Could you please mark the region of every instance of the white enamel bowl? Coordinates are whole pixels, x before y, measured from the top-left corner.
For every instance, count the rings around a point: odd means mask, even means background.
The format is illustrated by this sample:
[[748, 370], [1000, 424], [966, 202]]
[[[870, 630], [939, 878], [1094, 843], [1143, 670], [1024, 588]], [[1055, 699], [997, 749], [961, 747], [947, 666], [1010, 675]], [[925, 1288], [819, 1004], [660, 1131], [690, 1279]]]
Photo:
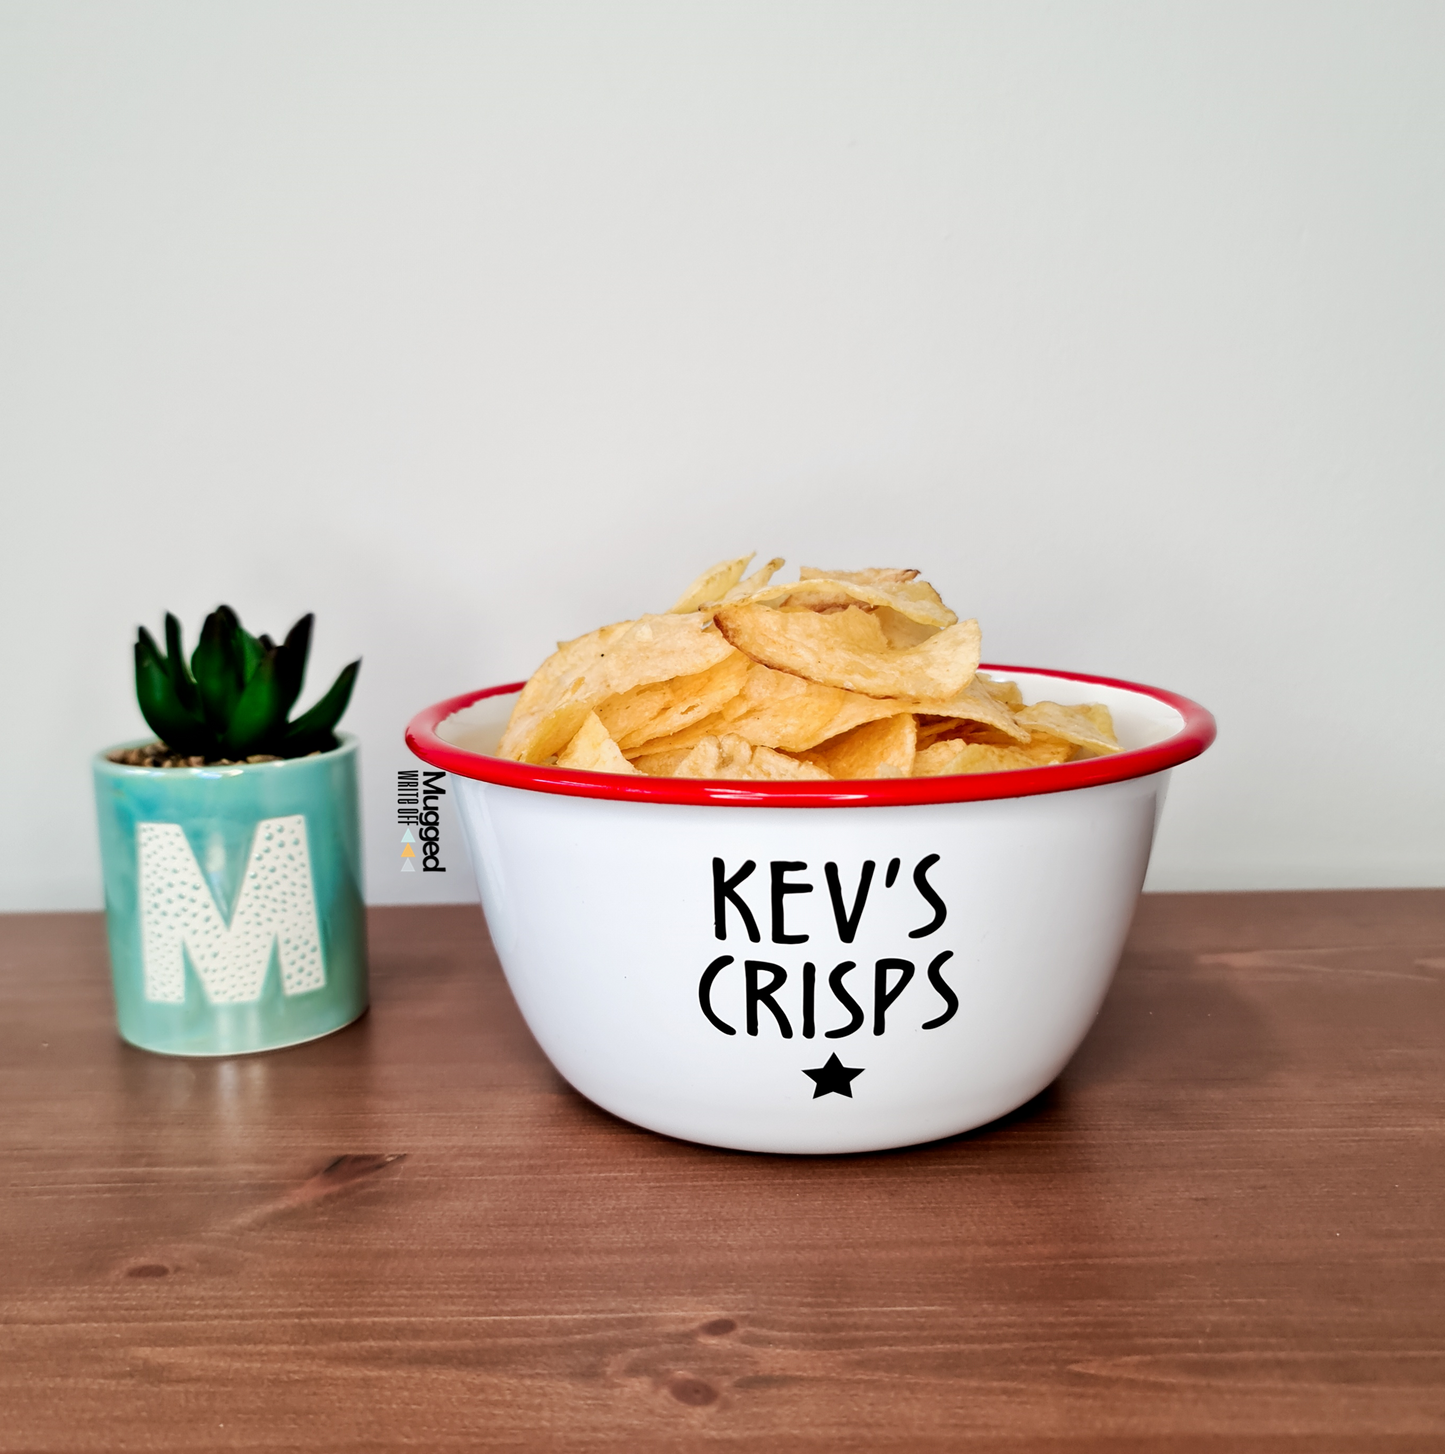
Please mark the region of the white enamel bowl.
[[1007, 773], [902, 780], [772, 783], [655, 779], [520, 765], [491, 756], [521, 683], [467, 694], [421, 712], [407, 730], [408, 745], [427, 763], [448, 770], [496, 950], [526, 1022], [559, 1072], [583, 1095], [618, 1116], [667, 1135], [724, 1147], [782, 1153], [845, 1153], [909, 1145], [975, 1128], [1027, 1102], [1057, 1076], [1088, 1031], [1110, 983], [1141, 887], [1170, 769], [1206, 750], [1215, 726], [1205, 709], [1168, 692], [1113, 680], [998, 666], [1031, 701], [1106, 702], [1125, 751], [1113, 757]]

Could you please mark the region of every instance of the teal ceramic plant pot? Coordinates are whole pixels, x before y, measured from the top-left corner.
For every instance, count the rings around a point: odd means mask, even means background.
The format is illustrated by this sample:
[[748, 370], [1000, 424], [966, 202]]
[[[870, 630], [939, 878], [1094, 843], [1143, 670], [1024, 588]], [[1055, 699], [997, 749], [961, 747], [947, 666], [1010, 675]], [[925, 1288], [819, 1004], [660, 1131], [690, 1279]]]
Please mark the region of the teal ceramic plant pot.
[[281, 762], [194, 768], [142, 768], [115, 764], [102, 754], [93, 759], [109, 940], [119, 1030], [123, 1039], [148, 1050], [174, 1055], [217, 1056], [276, 1049], [323, 1036], [353, 1021], [368, 1008], [368, 987], [357, 786], [357, 740], [339, 733], [341, 745], [328, 753]]

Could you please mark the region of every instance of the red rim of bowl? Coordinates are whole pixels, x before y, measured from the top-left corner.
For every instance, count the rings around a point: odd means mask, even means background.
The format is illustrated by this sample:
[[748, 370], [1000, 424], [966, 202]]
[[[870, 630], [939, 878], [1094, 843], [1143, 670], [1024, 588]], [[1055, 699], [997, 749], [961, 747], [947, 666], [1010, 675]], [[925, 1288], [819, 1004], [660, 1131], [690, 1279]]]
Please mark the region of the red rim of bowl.
[[519, 763], [459, 748], [438, 738], [435, 730], [442, 720], [478, 701], [519, 691], [525, 683], [516, 682], [465, 693], [435, 704], [416, 714], [405, 731], [406, 744], [420, 760], [456, 775], [503, 786], [570, 796], [673, 804], [784, 807], [886, 806], [974, 801], [1030, 796], [1122, 781], [1163, 771], [1200, 755], [1213, 741], [1217, 732], [1212, 714], [1194, 701], [1162, 689], [1107, 677], [1029, 667], [983, 664], [989, 673], [1038, 675], [1115, 688], [1150, 697], [1182, 714], [1182, 729], [1158, 744], [1084, 761], [1002, 772], [903, 779], [773, 782], [662, 778], [601, 773]]

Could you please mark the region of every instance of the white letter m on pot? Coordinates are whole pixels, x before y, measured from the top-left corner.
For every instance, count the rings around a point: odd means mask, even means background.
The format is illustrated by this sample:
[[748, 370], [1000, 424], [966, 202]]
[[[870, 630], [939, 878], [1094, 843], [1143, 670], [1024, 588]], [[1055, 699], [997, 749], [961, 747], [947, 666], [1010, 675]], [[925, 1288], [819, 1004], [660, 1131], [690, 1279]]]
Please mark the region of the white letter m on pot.
[[184, 956], [187, 952], [212, 1004], [242, 1004], [260, 999], [273, 946], [277, 945], [283, 992], [289, 996], [323, 987], [325, 979], [304, 815], [264, 819], [256, 825], [237, 903], [227, 925], [180, 824], [143, 822], [137, 825], [138, 868], [145, 998], [154, 1002], [184, 1003], [185, 994]]

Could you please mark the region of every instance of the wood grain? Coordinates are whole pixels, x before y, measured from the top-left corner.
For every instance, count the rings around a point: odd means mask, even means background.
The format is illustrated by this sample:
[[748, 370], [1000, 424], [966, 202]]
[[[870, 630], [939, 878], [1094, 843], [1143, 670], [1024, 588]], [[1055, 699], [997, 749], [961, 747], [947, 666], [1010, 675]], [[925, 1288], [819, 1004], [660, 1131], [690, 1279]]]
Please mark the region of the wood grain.
[[904, 1152], [841, 1158], [773, 1158], [707, 1150], [638, 1131], [589, 1106], [560, 1083], [522, 1027], [473, 908], [372, 911], [375, 1009], [347, 1032], [287, 1052], [216, 1062], [169, 1060], [127, 1048], [113, 1037], [100, 918], [82, 915], [0, 917], [0, 1450], [393, 1449], [543, 1450], [1440, 1451], [1445, 1436], [1445, 892], [1414, 892], [1161, 896], [1145, 899], [1113, 992], [1084, 1048], [1056, 1085], [1021, 1112], [979, 1133]]

